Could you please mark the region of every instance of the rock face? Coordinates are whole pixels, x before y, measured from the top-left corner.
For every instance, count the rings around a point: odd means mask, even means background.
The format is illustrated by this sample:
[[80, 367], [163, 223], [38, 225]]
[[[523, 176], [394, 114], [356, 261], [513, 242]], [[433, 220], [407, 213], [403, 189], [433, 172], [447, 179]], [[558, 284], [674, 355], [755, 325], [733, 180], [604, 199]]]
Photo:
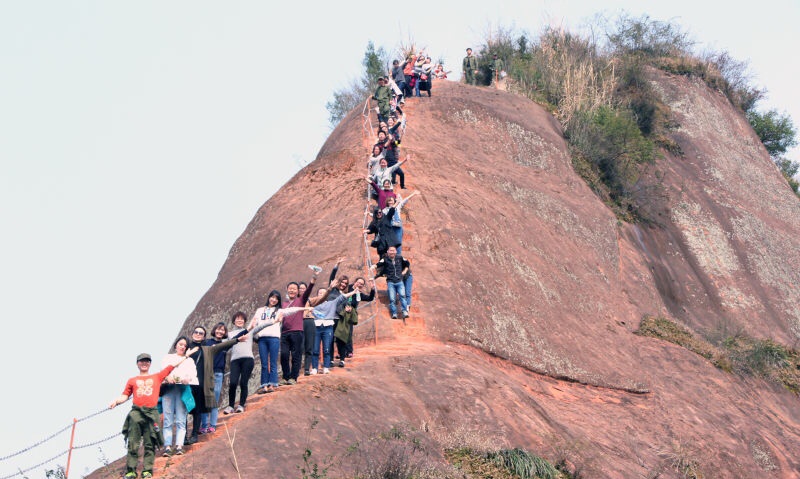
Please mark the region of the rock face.
[[[665, 154], [658, 162], [668, 195], [659, 224], [644, 227], [621, 223], [575, 173], [558, 123], [541, 107], [514, 94], [444, 82], [434, 84], [433, 97], [409, 100], [409, 125], [402, 149], [415, 155], [405, 169], [409, 186], [423, 193], [407, 205], [408, 248], [415, 279], [414, 334], [381, 316], [358, 327], [357, 364], [328, 377], [302, 378], [299, 385], [272, 395], [237, 422], [236, 452], [243, 477], [296, 477], [306, 446], [317, 455], [338, 454], [355, 441], [402, 423], [441, 433], [463, 426], [501, 437], [507, 446], [519, 446], [553, 459], [560, 454], [590, 477], [675, 477], [681, 460], [695, 461], [708, 477], [800, 477], [800, 400], [778, 386], [720, 371], [705, 359], [676, 345], [633, 334], [644, 315], [662, 315], [702, 333], [735, 326], [754, 336], [794, 346], [800, 338], [800, 206], [745, 119], [718, 93], [688, 78], [651, 71], [651, 79], [679, 126], [671, 133], [684, 155]], [[363, 272], [364, 162], [361, 116], [354, 111], [336, 128], [316, 159], [264, 204], [232, 249], [215, 283], [187, 319], [183, 332], [198, 322], [211, 325], [239, 309], [251, 314], [273, 288], [282, 289], [289, 280], [307, 280], [309, 262], [329, 266], [340, 255], [349, 257], [341, 270], [352, 277]], [[220, 437], [182, 460], [193, 465], [169, 470], [176, 477], [235, 477], [228, 443]]]

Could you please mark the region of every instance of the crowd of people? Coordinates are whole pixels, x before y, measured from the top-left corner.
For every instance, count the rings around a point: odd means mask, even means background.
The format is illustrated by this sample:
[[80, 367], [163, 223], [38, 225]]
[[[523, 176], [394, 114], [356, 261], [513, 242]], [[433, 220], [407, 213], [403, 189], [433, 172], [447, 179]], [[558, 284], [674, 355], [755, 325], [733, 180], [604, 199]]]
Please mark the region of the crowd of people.
[[[442, 64], [433, 65], [429, 56], [419, 53], [394, 61], [391, 70], [378, 79], [378, 86], [372, 98], [377, 102], [377, 139], [367, 158], [368, 212], [371, 220], [363, 231], [364, 237], [376, 251], [378, 260], [368, 268], [369, 278], [338, 275], [340, 265], [347, 258], [339, 258], [332, 268], [326, 285], [313, 294], [322, 267], [310, 264], [311, 274], [308, 282], [290, 281], [283, 294], [277, 289], [270, 291], [263, 306], [256, 309], [251, 318], [241, 311], [233, 313], [230, 323], [218, 322], [211, 330], [210, 338], [204, 325], [194, 326], [190, 337], [180, 336], [163, 359], [161, 372], [150, 374], [151, 356], [145, 352], [137, 357], [138, 375], [128, 380], [122, 394], [109, 404], [110, 409], [133, 397], [133, 407], [125, 422], [123, 434], [128, 444], [126, 479], [136, 478], [140, 442], [144, 444], [143, 478], [151, 477], [156, 449], [163, 447], [163, 456], [184, 454], [184, 446], [196, 443], [199, 435], [216, 433], [219, 416], [245, 412], [249, 393], [248, 385], [255, 367], [255, 347], [260, 361], [260, 379], [255, 394], [267, 394], [297, 383], [300, 375], [330, 374], [334, 367], [345, 367], [348, 359], [353, 357], [353, 328], [359, 321], [358, 306], [376, 299], [376, 277], [386, 278], [389, 313], [393, 319], [408, 318], [412, 299], [413, 278], [410, 261], [402, 256], [403, 236], [402, 209], [419, 191], [403, 195], [399, 190], [406, 190], [406, 176], [402, 167], [414, 159], [411, 152], [399, 159], [407, 122], [403, 109], [406, 99], [426, 92], [431, 97], [431, 79], [448, 77]], [[227, 406], [220, 411], [220, 400], [226, 367], [230, 370]], [[477, 73], [477, 63], [464, 64]], [[159, 427], [159, 410], [163, 415], [163, 427]], [[189, 414], [192, 418], [191, 432], [187, 427]]]

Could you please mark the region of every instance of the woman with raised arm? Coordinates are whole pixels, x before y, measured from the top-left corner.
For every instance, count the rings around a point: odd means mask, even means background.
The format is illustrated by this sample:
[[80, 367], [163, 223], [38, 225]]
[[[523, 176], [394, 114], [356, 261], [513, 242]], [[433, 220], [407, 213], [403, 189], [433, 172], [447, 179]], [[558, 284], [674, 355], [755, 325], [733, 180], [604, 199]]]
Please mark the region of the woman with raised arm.
[[390, 219], [392, 227], [394, 231], [398, 242], [397, 249], [398, 254], [402, 254], [403, 226], [401, 215], [403, 206], [413, 197], [420, 194], [418, 190], [405, 198], [398, 195], [396, 198], [387, 197], [387, 207], [383, 209], [384, 214], [388, 216], [388, 211], [390, 207], [394, 207], [395, 210]]
[[339, 294], [333, 298], [329, 299], [333, 292], [338, 289], [340, 280], [334, 279], [327, 290], [323, 289], [319, 291], [318, 296], [310, 300], [310, 305], [313, 306], [313, 313], [315, 318], [316, 330], [315, 341], [313, 346], [311, 375], [317, 374], [319, 363], [320, 343], [322, 343], [323, 355], [323, 374], [329, 374], [332, 363], [333, 326], [337, 316], [337, 311], [345, 302], [350, 297], [358, 293], [355, 290], [347, 293]]

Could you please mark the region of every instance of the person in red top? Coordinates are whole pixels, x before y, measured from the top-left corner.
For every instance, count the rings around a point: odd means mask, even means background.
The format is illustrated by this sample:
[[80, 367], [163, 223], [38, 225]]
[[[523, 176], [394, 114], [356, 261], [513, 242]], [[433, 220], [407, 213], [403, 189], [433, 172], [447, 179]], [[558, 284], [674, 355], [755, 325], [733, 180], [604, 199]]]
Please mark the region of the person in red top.
[[[109, 410], [126, 401], [133, 395], [133, 406], [125, 421], [122, 432], [127, 443], [128, 449], [125, 479], [133, 479], [137, 478], [138, 454], [140, 440], [144, 445], [144, 451], [142, 479], [153, 478], [152, 471], [155, 458], [155, 449], [163, 444], [163, 438], [157, 426], [159, 415], [157, 407], [161, 385], [164, 380], [175, 367], [168, 366], [156, 374], [148, 374], [152, 359], [148, 353], [142, 353], [137, 356], [137, 366], [139, 370], [139, 375], [128, 379], [122, 394], [109, 404]], [[187, 351], [186, 358], [190, 356]]]

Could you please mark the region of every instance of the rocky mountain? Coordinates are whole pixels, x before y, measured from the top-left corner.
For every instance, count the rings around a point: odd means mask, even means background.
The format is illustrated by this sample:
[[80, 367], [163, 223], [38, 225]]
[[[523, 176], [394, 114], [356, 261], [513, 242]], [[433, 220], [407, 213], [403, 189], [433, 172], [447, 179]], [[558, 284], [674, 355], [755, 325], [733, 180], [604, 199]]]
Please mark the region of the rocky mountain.
[[[681, 153], [664, 151], [654, 168], [667, 196], [653, 200], [658, 220], [645, 226], [621, 222], [574, 171], [559, 123], [542, 106], [510, 93], [446, 82], [435, 83], [432, 97], [408, 100], [409, 127], [401, 149], [414, 157], [404, 168], [410, 188], [423, 194], [408, 203], [406, 254], [412, 261], [415, 290], [412, 317], [405, 323], [390, 320], [383, 305], [363, 310], [354, 363], [327, 376], [302, 377], [299, 384], [257, 399], [245, 415], [229, 422], [228, 433], [236, 435], [233, 450], [223, 429], [165, 467], [171, 477], [236, 477], [232, 449], [242, 477], [297, 477], [307, 447], [316, 459], [332, 454], [344, 472], [357, 466], [346, 452], [354, 444], [403, 424], [423, 435], [435, 462], [454, 435], [478, 436], [564, 462], [585, 477], [689, 477], [683, 464], [693, 464], [708, 477], [800, 477], [800, 399], [784, 387], [761, 378], [728, 371], [685, 347], [636, 333], [644, 316], [662, 317], [702, 338], [737, 333], [795, 347], [800, 339], [800, 205], [741, 113], [700, 81], [651, 70], [649, 80], [669, 109], [674, 127], [669, 134]], [[220, 275], [189, 316], [182, 330], [227, 319], [237, 309], [251, 314], [273, 288], [282, 289], [289, 280], [307, 280], [309, 262], [329, 267], [339, 255], [348, 257], [341, 270], [352, 277], [365, 274], [363, 237], [366, 143], [360, 112], [352, 112], [333, 132], [316, 159], [267, 201], [234, 245]]]

